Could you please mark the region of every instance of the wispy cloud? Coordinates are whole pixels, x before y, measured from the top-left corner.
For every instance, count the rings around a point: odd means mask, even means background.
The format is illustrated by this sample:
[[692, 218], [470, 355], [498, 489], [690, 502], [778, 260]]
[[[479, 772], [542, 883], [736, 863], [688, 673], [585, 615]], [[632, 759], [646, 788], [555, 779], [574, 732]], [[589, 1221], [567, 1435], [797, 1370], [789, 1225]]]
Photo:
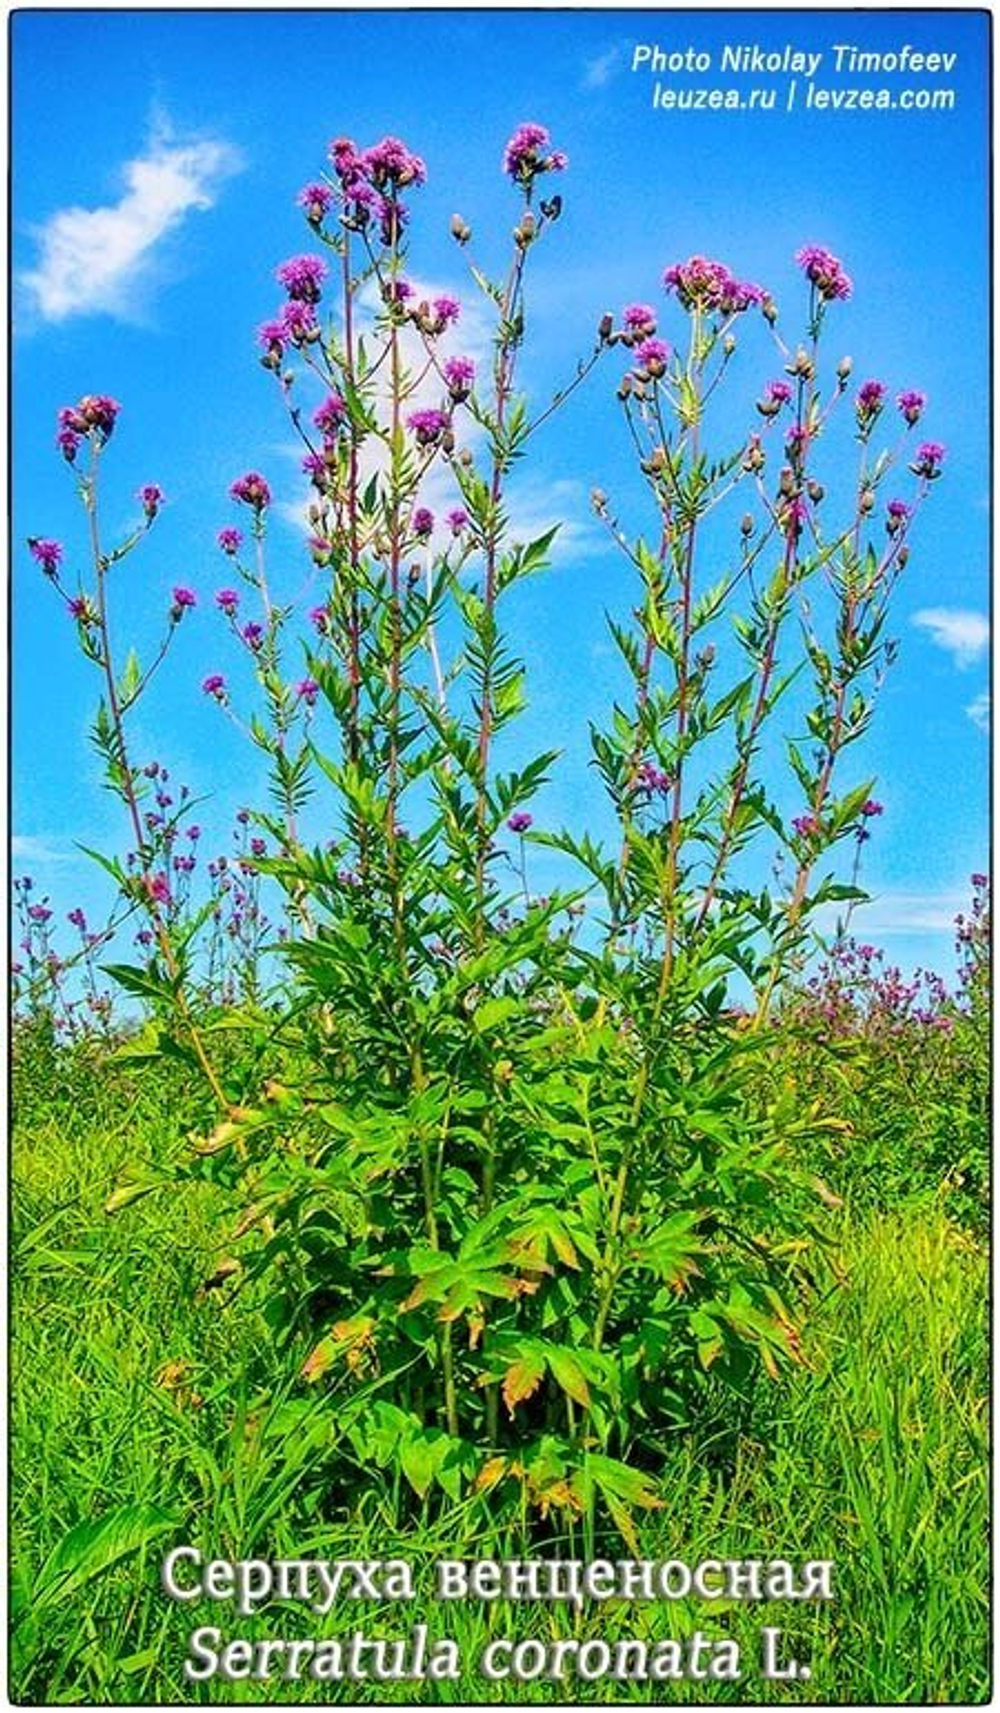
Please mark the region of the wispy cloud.
[[969, 889], [956, 887], [934, 892], [887, 892], [858, 907], [851, 925], [856, 934], [874, 939], [896, 935], [953, 933], [956, 915], [969, 907]]
[[65, 848], [65, 843], [57, 837], [48, 835], [31, 835], [15, 834], [11, 836], [10, 851], [12, 862], [59, 863], [73, 860], [78, 855], [78, 851]]
[[961, 669], [965, 669], [977, 663], [986, 653], [989, 643], [990, 632], [988, 619], [982, 613], [964, 609], [935, 608], [918, 611], [913, 617], [913, 624], [926, 631], [932, 643], [950, 654], [955, 665]]
[[617, 71], [622, 59], [622, 51], [619, 45], [615, 45], [604, 53], [586, 63], [581, 86], [586, 89], [602, 88], [610, 81]]
[[991, 696], [989, 690], [984, 690], [965, 709], [966, 714], [981, 731], [988, 734], [990, 730], [991, 718]]
[[59, 323], [73, 316], [101, 313], [127, 319], [134, 316], [136, 287], [147, 278], [155, 248], [192, 212], [212, 208], [221, 182], [242, 166], [237, 152], [225, 142], [206, 138], [177, 143], [162, 124], [154, 133], [145, 152], [122, 166], [123, 193], [116, 203], [93, 208], [71, 207], [57, 211], [35, 233], [38, 250], [37, 265], [20, 276], [31, 303], [45, 321]]

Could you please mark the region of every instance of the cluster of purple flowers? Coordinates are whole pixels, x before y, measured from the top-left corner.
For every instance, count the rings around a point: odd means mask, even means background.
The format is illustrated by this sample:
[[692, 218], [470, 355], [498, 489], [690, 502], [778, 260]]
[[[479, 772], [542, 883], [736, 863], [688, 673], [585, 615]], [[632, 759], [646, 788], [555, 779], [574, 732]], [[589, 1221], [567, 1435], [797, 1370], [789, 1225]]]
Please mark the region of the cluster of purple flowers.
[[97, 445], [101, 446], [111, 437], [121, 406], [111, 396], [98, 394], [83, 396], [76, 406], [61, 407], [57, 419], [58, 427], [57, 444], [68, 462], [73, 462], [82, 441], [93, 433]]
[[[230, 496], [236, 501], [247, 504], [259, 515], [269, 506], [271, 499], [270, 488], [265, 478], [257, 472], [248, 472], [234, 481], [230, 488]], [[223, 546], [222, 535], [230, 536], [239, 532], [220, 532], [219, 543]], [[224, 546], [224, 551], [229, 552], [229, 546]]]
[[845, 300], [851, 296], [853, 285], [839, 259], [824, 247], [816, 245], [806, 245], [798, 251], [795, 259], [824, 301]]
[[407, 419], [407, 425], [415, 437], [418, 445], [429, 448], [438, 445], [451, 428], [451, 420], [447, 411], [435, 408], [426, 408], [413, 412]]
[[666, 291], [676, 295], [683, 308], [727, 317], [765, 303], [768, 294], [761, 288], [748, 282], [740, 282], [724, 264], [695, 255], [685, 263], [673, 265], [666, 270], [663, 281]]
[[568, 158], [562, 150], [549, 150], [550, 134], [546, 127], [536, 123], [527, 122], [518, 126], [505, 147], [502, 164], [504, 172], [517, 184], [527, 189], [531, 187], [536, 177], [549, 171], [564, 171], [568, 165]]

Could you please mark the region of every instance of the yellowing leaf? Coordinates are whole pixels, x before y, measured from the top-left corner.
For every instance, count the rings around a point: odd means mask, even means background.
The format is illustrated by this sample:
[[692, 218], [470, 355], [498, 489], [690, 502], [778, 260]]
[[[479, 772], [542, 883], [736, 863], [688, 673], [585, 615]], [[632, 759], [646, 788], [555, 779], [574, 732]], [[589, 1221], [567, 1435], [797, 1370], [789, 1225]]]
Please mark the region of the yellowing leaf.
[[530, 1350], [517, 1359], [508, 1369], [503, 1382], [502, 1395], [509, 1414], [513, 1418], [517, 1404], [526, 1400], [537, 1391], [545, 1372], [545, 1356], [538, 1351]]

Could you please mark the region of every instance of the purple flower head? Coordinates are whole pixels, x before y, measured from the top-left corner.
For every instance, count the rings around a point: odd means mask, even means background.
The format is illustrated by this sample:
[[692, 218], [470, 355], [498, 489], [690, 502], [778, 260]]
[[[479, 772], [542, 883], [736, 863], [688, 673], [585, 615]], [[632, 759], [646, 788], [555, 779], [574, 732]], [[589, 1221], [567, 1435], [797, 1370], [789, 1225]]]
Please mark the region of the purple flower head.
[[262, 837], [256, 836], [251, 838], [250, 845], [251, 854], [256, 858], [263, 858], [266, 854], [266, 842]]
[[234, 617], [240, 604], [240, 596], [237, 590], [230, 588], [225, 588], [218, 591], [215, 596], [215, 605], [228, 617]]
[[656, 379], [664, 373], [671, 354], [671, 348], [667, 342], [653, 337], [642, 340], [634, 349], [637, 369], [650, 373]]
[[78, 596], [70, 599], [67, 604], [67, 608], [71, 616], [78, 622], [92, 625], [98, 623], [98, 616], [91, 606], [87, 596]]
[[313, 561], [318, 565], [330, 564], [333, 553], [333, 545], [326, 537], [316, 534], [309, 537], [308, 546]]
[[411, 529], [416, 537], [426, 539], [432, 534], [434, 527], [434, 515], [427, 507], [420, 507], [413, 511], [411, 519]]
[[309, 620], [319, 635], [326, 635], [329, 629], [330, 615], [326, 606], [317, 606], [309, 612]]
[[136, 497], [140, 499], [147, 520], [152, 521], [156, 516], [164, 501], [164, 495], [162, 489], [156, 484], [145, 484], [137, 493]]
[[353, 141], [345, 137], [338, 137], [332, 141], [329, 147], [329, 157], [336, 173], [343, 180], [352, 178], [363, 170], [361, 157]]
[[314, 486], [321, 490], [324, 488], [329, 475], [329, 468], [324, 457], [318, 453], [309, 453], [302, 459], [302, 469], [310, 478]]
[[562, 151], [546, 152], [551, 136], [545, 127], [535, 123], [525, 122], [518, 127], [507, 143], [503, 156], [502, 169], [514, 182], [528, 187], [536, 176], [544, 172], [565, 170], [569, 160]]
[[339, 394], [331, 392], [313, 414], [313, 423], [323, 434], [334, 437], [345, 421], [346, 411], [344, 400]]
[[508, 818], [507, 825], [508, 829], [514, 833], [519, 835], [526, 831], [532, 824], [533, 818], [530, 813], [523, 811], [516, 811]]
[[436, 319], [441, 328], [457, 322], [461, 312], [461, 305], [454, 297], [443, 295], [434, 299], [433, 304]]
[[296, 691], [298, 698], [305, 702], [308, 707], [312, 708], [315, 704], [320, 691], [320, 686], [317, 681], [310, 677], [306, 677], [297, 684]]
[[214, 673], [207, 676], [203, 681], [201, 686], [203, 693], [221, 702], [225, 700], [227, 695], [225, 678], [222, 674]]
[[865, 818], [870, 818], [881, 816], [884, 811], [884, 807], [880, 801], [871, 798], [866, 800], [861, 809], [860, 813]]
[[220, 549], [228, 556], [234, 556], [238, 553], [243, 540], [242, 532], [235, 528], [226, 527], [219, 531], [217, 537], [217, 543]]
[[912, 514], [912, 507], [900, 499], [893, 499], [888, 502], [886, 527], [890, 534], [894, 534], [903, 528]]
[[241, 635], [244, 642], [251, 651], [257, 652], [263, 644], [264, 636], [263, 626], [257, 622], [251, 621], [244, 626]]
[[791, 401], [792, 395], [792, 389], [788, 382], [779, 379], [770, 381], [765, 392], [769, 401], [780, 406]]
[[276, 277], [286, 290], [290, 299], [312, 305], [320, 301], [322, 285], [327, 273], [327, 266], [321, 257], [313, 255], [302, 255], [288, 259], [276, 269]]
[[119, 403], [108, 395], [85, 395], [75, 407], [64, 407], [59, 411], [58, 420], [60, 429], [82, 437], [94, 430], [102, 444], [110, 438], [121, 407]]
[[68, 427], [61, 427], [57, 435], [56, 443], [67, 462], [74, 463], [81, 440], [81, 436]]
[[696, 255], [685, 263], [672, 265], [664, 274], [664, 286], [668, 293], [675, 293], [684, 309], [727, 315], [743, 312], [754, 304], [762, 303], [766, 297], [762, 289], [747, 282], [739, 282], [725, 265]]
[[851, 296], [853, 287], [851, 279], [845, 272], [839, 259], [821, 245], [806, 245], [797, 252], [795, 259], [824, 301], [845, 300]]
[[455, 508], [447, 514], [446, 520], [454, 536], [458, 536], [468, 525], [469, 521], [468, 515], [463, 508]]
[[52, 911], [43, 904], [29, 906], [28, 915], [31, 921], [40, 925], [44, 925], [51, 919]]
[[407, 419], [407, 425], [414, 434], [419, 445], [428, 447], [437, 445], [450, 426], [450, 418], [446, 411], [431, 408], [413, 412]]
[[283, 338], [298, 346], [308, 343], [319, 332], [313, 303], [305, 300], [290, 300], [284, 307], [281, 313], [280, 322], [281, 333]]
[[258, 328], [257, 337], [258, 343], [273, 357], [280, 360], [284, 353], [285, 342], [288, 336], [288, 330], [283, 318], [270, 320], [264, 323]]
[[625, 332], [642, 337], [652, 336], [656, 331], [656, 314], [654, 309], [647, 304], [634, 303], [625, 307], [622, 316], [622, 324]]
[[167, 876], [162, 871], [154, 875], [144, 875], [144, 884], [150, 900], [157, 903], [169, 904], [171, 898]]
[[383, 294], [385, 301], [401, 305], [414, 296], [414, 288], [411, 283], [403, 279], [397, 279], [393, 281], [387, 281], [383, 289]]
[[792, 826], [797, 835], [803, 838], [812, 838], [820, 831], [820, 822], [814, 814], [807, 814], [792, 819]]
[[43, 538], [30, 538], [28, 542], [29, 550], [32, 556], [40, 566], [44, 574], [49, 577], [55, 577], [63, 558], [63, 548], [57, 541]]
[[897, 396], [897, 406], [908, 426], [914, 426], [919, 419], [926, 404], [926, 396], [923, 392], [915, 390], [905, 390]]
[[270, 504], [271, 495], [268, 483], [263, 476], [256, 472], [249, 472], [233, 482], [229, 490], [232, 498], [250, 506], [259, 514]]
[[326, 184], [317, 181], [308, 183], [298, 194], [296, 201], [304, 210], [309, 223], [317, 226], [321, 224], [332, 202], [332, 193]]
[[640, 768], [637, 778], [637, 782], [641, 788], [664, 795], [672, 788], [672, 780], [668, 774], [651, 763], [646, 761]]
[[426, 168], [422, 159], [412, 153], [400, 139], [393, 137], [386, 137], [378, 144], [366, 151], [362, 158], [362, 163], [373, 184], [380, 189], [389, 184], [402, 188], [410, 184], [423, 184], [426, 180]]
[[201, 827], [197, 824], [190, 824], [186, 830], [186, 835], [189, 840], [196, 843], [200, 838], [202, 833]]
[[880, 413], [885, 399], [887, 388], [882, 382], [874, 379], [867, 381], [860, 387], [856, 402], [856, 410], [859, 423], [866, 426]]
[[86, 920], [82, 908], [76, 907], [68, 913], [67, 919], [72, 925], [76, 927], [82, 932], [86, 931]]
[[173, 590], [173, 607], [179, 611], [195, 607], [197, 603], [195, 593], [189, 588], [185, 586], [175, 586]]
[[443, 376], [450, 393], [456, 401], [464, 400], [473, 388], [475, 377], [475, 363], [470, 359], [463, 356], [448, 358], [443, 367]]
[[928, 441], [923, 443], [918, 447], [913, 465], [911, 467], [915, 474], [931, 480], [940, 475], [940, 468], [945, 456], [945, 448], [941, 443]]

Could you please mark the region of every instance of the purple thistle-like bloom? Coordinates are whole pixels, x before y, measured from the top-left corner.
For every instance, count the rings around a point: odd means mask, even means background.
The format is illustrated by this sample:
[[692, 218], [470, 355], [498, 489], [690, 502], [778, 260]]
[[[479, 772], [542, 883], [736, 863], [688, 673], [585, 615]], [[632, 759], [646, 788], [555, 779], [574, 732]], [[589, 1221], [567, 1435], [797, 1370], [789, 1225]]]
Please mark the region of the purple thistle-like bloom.
[[888, 388], [881, 382], [873, 379], [863, 383], [857, 395], [856, 406], [858, 417], [866, 421], [872, 420], [881, 411]]
[[435, 446], [450, 426], [450, 418], [446, 411], [431, 408], [414, 412], [407, 419], [407, 424], [421, 446]]
[[928, 441], [921, 444], [917, 449], [915, 460], [911, 468], [916, 474], [930, 480], [935, 479], [940, 473], [940, 468], [945, 456], [945, 448], [941, 443]]
[[297, 696], [310, 708], [314, 706], [320, 691], [320, 685], [312, 677], [306, 677], [297, 684], [296, 689]]
[[814, 814], [807, 814], [792, 819], [792, 826], [796, 834], [803, 838], [809, 838], [815, 836], [820, 830], [820, 822]]
[[264, 323], [259, 327], [257, 334], [258, 343], [270, 354], [278, 359], [282, 357], [286, 340], [288, 336], [288, 330], [283, 318], [278, 318]]
[[56, 443], [68, 463], [74, 463], [80, 443], [81, 436], [68, 427], [62, 427], [57, 434]]
[[337, 393], [331, 392], [314, 413], [313, 422], [320, 431], [329, 436], [334, 436], [342, 425], [346, 415], [346, 408], [343, 398]]
[[622, 315], [622, 324], [626, 332], [650, 337], [656, 330], [656, 312], [650, 305], [636, 303], [626, 306]]
[[669, 775], [650, 762], [646, 762], [640, 767], [636, 782], [644, 789], [663, 795], [671, 789], [673, 783]]
[[186, 836], [191, 842], [196, 842], [200, 839], [202, 832], [200, 825], [196, 824], [191, 824], [186, 830]]
[[217, 701], [223, 701], [226, 696], [226, 684], [224, 676], [218, 673], [209, 674], [203, 681], [201, 687], [204, 694], [214, 697]]
[[330, 617], [328, 608], [324, 606], [318, 606], [310, 610], [308, 617], [315, 630], [321, 635], [326, 635], [329, 629]]
[[302, 459], [302, 470], [308, 475], [315, 486], [322, 490], [329, 475], [329, 469], [323, 456], [318, 453], [309, 453]]
[[378, 144], [367, 150], [361, 158], [361, 164], [378, 189], [389, 183], [402, 187], [411, 184], [423, 184], [426, 180], [426, 168], [422, 159], [411, 152], [399, 138], [386, 137]]
[[475, 375], [475, 363], [470, 359], [463, 356], [448, 358], [443, 367], [443, 376], [450, 393], [458, 402], [466, 398], [474, 385]]
[[320, 565], [329, 563], [333, 553], [333, 545], [325, 536], [314, 534], [308, 539], [308, 546], [311, 556], [316, 564]]
[[892, 499], [887, 506], [887, 514], [886, 529], [890, 535], [895, 535], [903, 528], [912, 514], [912, 507], [900, 499]]
[[461, 305], [456, 299], [448, 295], [443, 295], [434, 299], [433, 306], [437, 320], [443, 327], [457, 322], [461, 312]]
[[415, 536], [426, 539], [432, 534], [434, 526], [434, 515], [427, 507], [419, 507], [413, 513], [411, 519], [411, 528]]
[[63, 558], [63, 549], [60, 543], [54, 540], [42, 538], [30, 538], [28, 544], [30, 553], [39, 565], [46, 576], [55, 577]]
[[780, 406], [791, 401], [792, 395], [792, 389], [788, 382], [779, 379], [770, 381], [766, 390], [768, 400]]
[[313, 255], [301, 255], [289, 259], [277, 268], [275, 277], [285, 288], [290, 299], [314, 305], [320, 300], [323, 281], [327, 274], [327, 266], [321, 257]]
[[865, 818], [870, 818], [881, 816], [884, 811], [884, 807], [880, 801], [871, 798], [866, 800], [861, 809], [861, 815]]
[[636, 364], [642, 369], [650, 372], [655, 378], [664, 372], [671, 353], [671, 348], [667, 342], [657, 338], [645, 338], [635, 348]]
[[173, 590], [173, 603], [176, 609], [194, 608], [197, 603], [195, 593], [187, 586], [175, 586]]
[[237, 555], [243, 540], [242, 532], [238, 528], [227, 527], [219, 531], [217, 537], [217, 544], [226, 555], [231, 557]]
[[407, 301], [414, 296], [414, 288], [411, 283], [403, 279], [386, 282], [383, 291], [386, 302], [394, 303], [398, 305]]
[[95, 625], [98, 621], [97, 615], [90, 606], [90, 602], [86, 596], [79, 596], [70, 599], [67, 604], [68, 611], [73, 618], [79, 622]]
[[747, 282], [739, 282], [725, 265], [699, 256], [693, 256], [688, 262], [671, 266], [664, 274], [664, 286], [668, 293], [675, 292], [682, 307], [727, 315], [743, 312], [754, 304], [763, 303], [766, 295], [762, 289]]
[[153, 521], [164, 501], [164, 494], [158, 484], [145, 484], [138, 492], [136, 496], [142, 503], [145, 515], [149, 521]]
[[535, 176], [546, 171], [563, 171], [568, 165], [568, 157], [561, 151], [543, 152], [548, 149], [550, 135], [546, 127], [526, 121], [517, 128], [505, 147], [502, 164], [503, 170], [512, 180], [523, 185], [530, 185]]
[[265, 478], [257, 472], [249, 472], [233, 482], [229, 490], [232, 498], [250, 506], [259, 513], [270, 504], [271, 496], [269, 486]]
[[919, 419], [926, 404], [926, 395], [921, 391], [909, 389], [900, 393], [897, 398], [897, 406], [908, 426], [913, 426]]
[[51, 919], [52, 911], [43, 904], [29, 906], [28, 915], [31, 921], [40, 925], [44, 925]]
[[806, 245], [797, 252], [795, 259], [825, 301], [844, 300], [850, 298], [853, 288], [852, 281], [843, 268], [840, 260], [824, 247], [816, 245]]
[[264, 630], [261, 624], [251, 621], [243, 627], [241, 635], [244, 642], [253, 652], [257, 652], [262, 645], [264, 638]]
[[218, 591], [215, 596], [215, 605], [228, 617], [233, 617], [237, 612], [240, 601], [240, 596], [237, 590], [230, 588], [225, 588]]
[[283, 334], [289, 341], [298, 346], [306, 343], [319, 330], [313, 302], [302, 300], [292, 300], [285, 305], [280, 318]]
[[60, 430], [67, 430], [79, 436], [96, 430], [102, 443], [111, 437], [121, 405], [108, 395], [85, 395], [75, 407], [64, 407], [57, 413]]
[[82, 932], [86, 932], [86, 919], [83, 911], [81, 907], [76, 907], [68, 913], [67, 919], [72, 925], [76, 927]]
[[455, 508], [447, 514], [446, 520], [451, 529], [453, 535], [457, 535], [469, 525], [469, 518], [467, 512], [462, 508]]
[[507, 826], [509, 830], [519, 835], [526, 831], [532, 825], [533, 817], [527, 811], [516, 811], [507, 819]]
[[363, 171], [362, 159], [353, 141], [345, 137], [338, 137], [332, 141], [329, 147], [329, 157], [336, 173], [342, 179], [349, 179]]
[[307, 184], [299, 193], [295, 201], [304, 209], [310, 224], [317, 225], [321, 224], [332, 202], [332, 193], [326, 184], [318, 181]]
[[251, 838], [250, 845], [251, 854], [256, 858], [263, 858], [266, 854], [267, 849], [265, 840], [262, 837], [256, 836]]

